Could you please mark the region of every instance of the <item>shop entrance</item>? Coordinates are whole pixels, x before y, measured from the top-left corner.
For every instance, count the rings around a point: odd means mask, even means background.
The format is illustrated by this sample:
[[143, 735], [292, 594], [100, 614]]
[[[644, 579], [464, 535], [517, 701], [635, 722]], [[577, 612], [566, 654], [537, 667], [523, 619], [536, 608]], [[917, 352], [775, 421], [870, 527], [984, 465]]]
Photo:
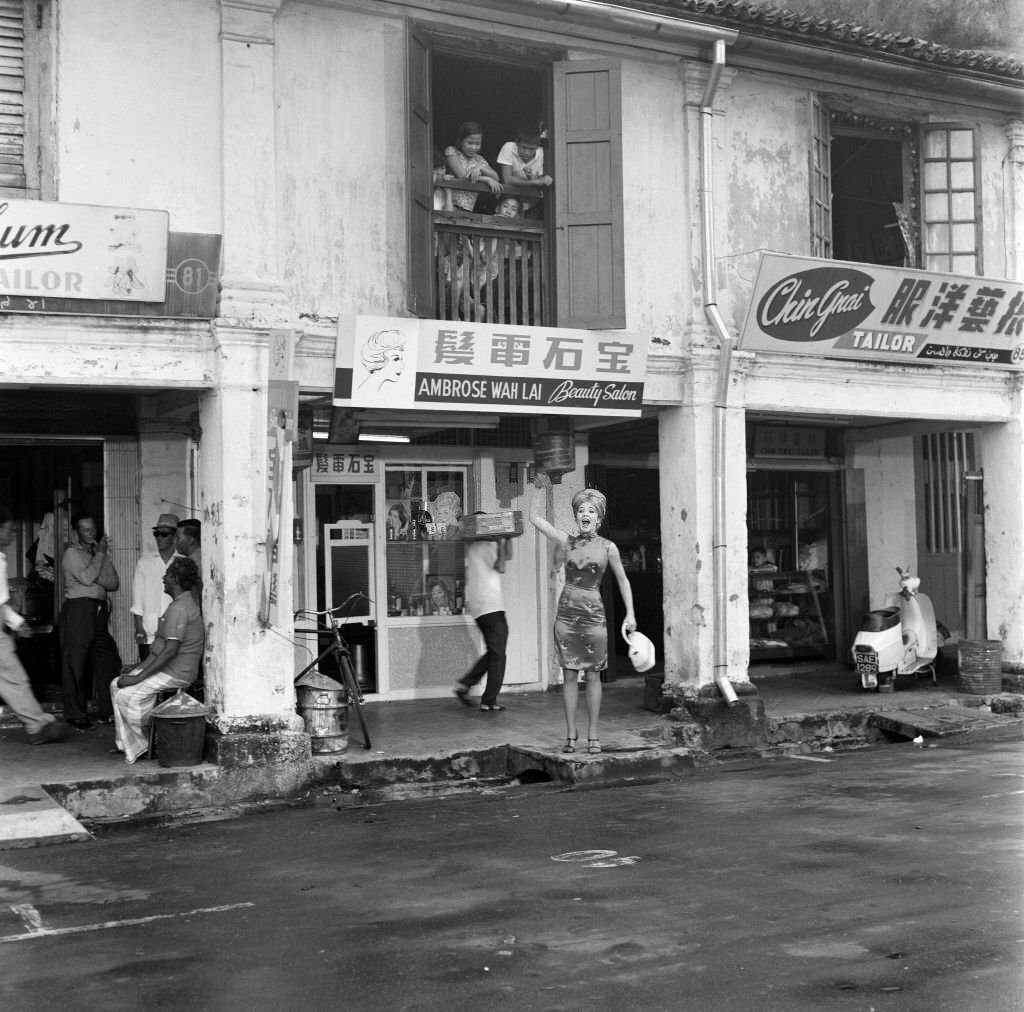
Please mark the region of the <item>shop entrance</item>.
[[61, 554], [69, 536], [71, 515], [89, 511], [102, 527], [104, 512], [104, 450], [102, 440], [60, 443], [28, 438], [0, 442], [0, 499], [14, 515], [15, 539], [6, 552], [12, 606], [28, 621], [34, 636], [17, 641], [17, 650], [38, 697], [45, 701], [59, 701], [60, 670], [56, 623], [63, 597]]
[[[317, 610], [335, 608], [353, 655], [353, 665], [358, 683], [364, 693], [377, 693], [377, 621], [375, 600], [376, 572], [374, 525], [374, 484], [317, 484], [315, 494]], [[322, 661], [323, 673], [334, 678], [340, 678], [340, 673], [327, 667], [334, 664], [333, 656]], [[321, 634], [319, 651], [329, 644], [329, 635]], [[352, 594], [366, 595], [346, 604]]]
[[838, 614], [836, 556], [832, 546], [839, 544], [838, 529], [839, 476], [834, 472], [758, 470], [747, 475], [750, 662], [790, 659], [835, 657]]

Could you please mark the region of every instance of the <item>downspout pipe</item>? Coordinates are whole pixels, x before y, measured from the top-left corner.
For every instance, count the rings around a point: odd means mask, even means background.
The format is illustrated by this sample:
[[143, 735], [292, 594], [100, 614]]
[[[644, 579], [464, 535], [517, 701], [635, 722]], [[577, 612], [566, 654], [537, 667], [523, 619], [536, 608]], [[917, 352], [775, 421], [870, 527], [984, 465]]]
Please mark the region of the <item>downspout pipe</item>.
[[725, 63], [725, 40], [719, 38], [713, 43], [711, 68], [701, 101], [700, 118], [701, 199], [704, 313], [720, 343], [713, 414], [713, 530], [712, 534], [714, 603], [713, 651], [713, 678], [729, 707], [738, 705], [740, 701], [728, 677], [727, 622], [727, 505], [725, 474], [727, 457], [726, 426], [732, 351], [734, 342], [722, 318], [717, 302], [716, 258], [714, 237], [712, 139], [713, 102]]

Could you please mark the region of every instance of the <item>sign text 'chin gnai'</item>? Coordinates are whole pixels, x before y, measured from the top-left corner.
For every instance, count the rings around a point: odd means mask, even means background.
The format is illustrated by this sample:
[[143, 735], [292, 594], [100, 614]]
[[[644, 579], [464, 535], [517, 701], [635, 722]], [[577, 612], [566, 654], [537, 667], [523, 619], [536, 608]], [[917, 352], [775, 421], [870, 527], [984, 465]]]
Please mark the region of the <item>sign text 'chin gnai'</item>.
[[740, 342], [744, 349], [900, 364], [977, 365], [1024, 370], [1024, 285], [1011, 281], [770, 254], [763, 254]]
[[4, 297], [26, 296], [35, 299], [51, 298], [163, 302], [169, 216], [166, 211], [80, 205], [0, 198], [0, 311], [5, 310]]
[[335, 406], [450, 409], [555, 414], [590, 414], [629, 417], [641, 415], [647, 343], [627, 336], [579, 330], [399, 318], [358, 316], [339, 320], [334, 397]]

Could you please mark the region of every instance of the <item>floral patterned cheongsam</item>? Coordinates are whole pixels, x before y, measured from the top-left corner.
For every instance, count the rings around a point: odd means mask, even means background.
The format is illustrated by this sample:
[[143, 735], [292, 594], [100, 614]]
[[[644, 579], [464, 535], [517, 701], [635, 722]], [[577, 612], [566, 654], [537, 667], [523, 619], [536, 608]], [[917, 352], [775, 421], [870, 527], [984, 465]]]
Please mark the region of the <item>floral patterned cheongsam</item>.
[[601, 584], [608, 562], [608, 549], [610, 542], [599, 536], [569, 536], [566, 552], [565, 571], [565, 584], [559, 599], [554, 629], [555, 644], [562, 668], [573, 670], [604, 670], [607, 665], [607, 632], [605, 614], [601, 596]]

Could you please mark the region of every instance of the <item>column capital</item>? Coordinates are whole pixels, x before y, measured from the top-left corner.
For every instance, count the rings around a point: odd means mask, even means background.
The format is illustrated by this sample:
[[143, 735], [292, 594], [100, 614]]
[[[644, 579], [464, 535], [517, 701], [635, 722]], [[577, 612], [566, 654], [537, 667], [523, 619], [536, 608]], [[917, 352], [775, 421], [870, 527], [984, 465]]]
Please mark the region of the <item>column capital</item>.
[[277, 328], [287, 328], [291, 326], [291, 313], [284, 290], [281, 286], [267, 283], [251, 283], [226, 279], [221, 292], [219, 315], [216, 322], [221, 326], [262, 329]]
[[221, 0], [221, 40], [251, 44], [274, 45], [274, 19], [284, 0]]

